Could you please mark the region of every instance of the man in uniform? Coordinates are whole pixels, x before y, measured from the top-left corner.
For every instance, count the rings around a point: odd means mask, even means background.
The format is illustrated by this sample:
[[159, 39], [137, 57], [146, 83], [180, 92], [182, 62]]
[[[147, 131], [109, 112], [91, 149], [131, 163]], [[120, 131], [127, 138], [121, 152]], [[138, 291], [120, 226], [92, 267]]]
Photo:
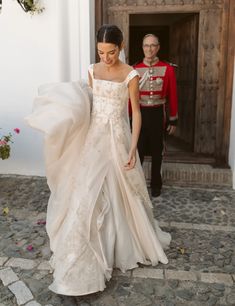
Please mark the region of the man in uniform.
[[[175, 130], [178, 116], [177, 113], [177, 102], [176, 81], [174, 69], [171, 65], [161, 61], [158, 59], [157, 54], [160, 48], [159, 38], [153, 34], [146, 34], [143, 39], [143, 47], [144, 57], [143, 62], [137, 64], [133, 67], [140, 73], [140, 102], [142, 117], [142, 126], [138, 143], [138, 147], [141, 163], [143, 163], [145, 155], [150, 155], [152, 157], [151, 178], [151, 192], [153, 197], [156, 197], [160, 195], [162, 186], [161, 169], [163, 150], [164, 131], [166, 129], [169, 134], [173, 134]], [[146, 154], [146, 149], [148, 150]]]

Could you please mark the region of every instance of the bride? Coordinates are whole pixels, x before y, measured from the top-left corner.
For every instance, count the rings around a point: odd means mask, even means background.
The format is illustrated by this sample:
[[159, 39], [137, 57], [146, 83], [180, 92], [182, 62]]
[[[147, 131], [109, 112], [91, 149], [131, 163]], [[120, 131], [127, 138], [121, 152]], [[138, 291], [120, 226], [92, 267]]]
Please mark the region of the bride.
[[[137, 72], [119, 60], [119, 54], [123, 46], [123, 38], [122, 33], [118, 27], [113, 25], [104, 25], [99, 30], [97, 36], [97, 46], [100, 62], [89, 67], [89, 86], [82, 82], [52, 84], [41, 87], [39, 97], [35, 100], [34, 111], [27, 119], [28, 123], [33, 127], [45, 132], [45, 152], [47, 179], [51, 194], [48, 205], [47, 218], [47, 230], [53, 255], [50, 261], [54, 271], [54, 279], [49, 288], [56, 293], [66, 295], [83, 295], [104, 290], [105, 286], [105, 281], [111, 278], [113, 268], [119, 268], [122, 272], [137, 267], [138, 263], [155, 265], [159, 262], [167, 264], [168, 260], [163, 250], [170, 242], [170, 235], [161, 231], [153, 217], [152, 206], [148, 193], [142, 169], [136, 148], [141, 125], [141, 118], [139, 106], [139, 77]], [[127, 109], [129, 96], [133, 110], [132, 135], [130, 131]]]

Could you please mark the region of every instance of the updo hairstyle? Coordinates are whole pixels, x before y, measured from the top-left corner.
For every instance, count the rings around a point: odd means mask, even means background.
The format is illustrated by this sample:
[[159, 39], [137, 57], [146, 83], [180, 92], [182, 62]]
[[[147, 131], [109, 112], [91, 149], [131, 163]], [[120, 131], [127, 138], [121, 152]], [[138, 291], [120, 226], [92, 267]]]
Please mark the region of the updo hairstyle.
[[121, 30], [115, 25], [113, 25], [105, 24], [101, 26], [97, 33], [96, 39], [97, 37], [97, 43], [108, 43], [115, 44], [120, 50], [123, 40], [123, 35]]

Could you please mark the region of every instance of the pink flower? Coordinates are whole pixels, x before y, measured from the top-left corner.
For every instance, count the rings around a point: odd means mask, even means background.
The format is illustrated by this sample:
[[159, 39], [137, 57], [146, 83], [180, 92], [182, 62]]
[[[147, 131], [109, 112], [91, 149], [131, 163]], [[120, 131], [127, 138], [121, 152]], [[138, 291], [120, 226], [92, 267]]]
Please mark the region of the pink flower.
[[2, 145], [3, 146], [7, 144], [7, 142], [3, 140], [0, 140], [0, 147]]
[[33, 245], [28, 245], [26, 249], [29, 251], [33, 251], [34, 249]]
[[14, 131], [15, 133], [19, 134], [20, 133], [20, 129], [19, 128], [15, 128]]
[[40, 225], [45, 225], [46, 223], [46, 221], [42, 219], [38, 219], [40, 220], [37, 220], [37, 224]]

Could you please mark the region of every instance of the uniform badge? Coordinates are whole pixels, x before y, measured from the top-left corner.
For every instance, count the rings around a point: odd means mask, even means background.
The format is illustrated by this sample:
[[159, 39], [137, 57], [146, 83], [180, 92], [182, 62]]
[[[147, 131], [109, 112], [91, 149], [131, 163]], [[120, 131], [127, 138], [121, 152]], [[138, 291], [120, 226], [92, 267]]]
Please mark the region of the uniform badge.
[[162, 78], [158, 78], [160, 77], [156, 78], [156, 84], [158, 85], [162, 85], [163, 83], [163, 82]]

